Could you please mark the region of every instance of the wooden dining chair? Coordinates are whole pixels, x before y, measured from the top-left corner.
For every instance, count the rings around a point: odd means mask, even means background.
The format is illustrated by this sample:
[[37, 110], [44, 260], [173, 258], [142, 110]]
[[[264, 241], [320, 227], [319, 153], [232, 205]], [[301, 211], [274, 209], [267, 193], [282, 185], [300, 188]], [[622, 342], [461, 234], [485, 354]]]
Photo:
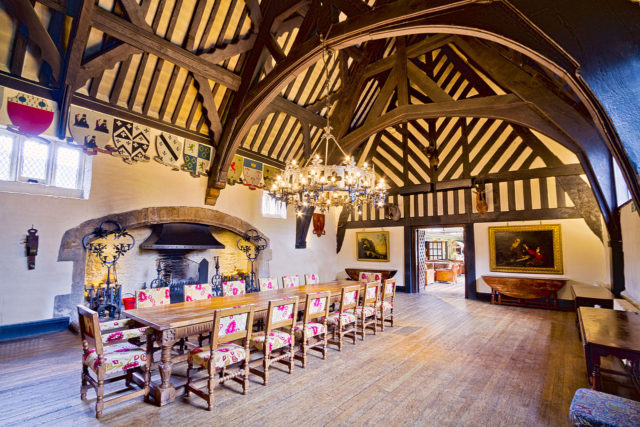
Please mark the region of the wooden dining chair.
[[[351, 312], [358, 306], [358, 298], [361, 288], [361, 284], [342, 287], [339, 309], [328, 316], [327, 320], [327, 324], [330, 329], [332, 337], [328, 341], [330, 344], [337, 345], [339, 351], [342, 351], [344, 337], [352, 338], [354, 346], [356, 344], [357, 332], [357, 317]], [[336, 335], [338, 338], [336, 341]]]
[[152, 307], [170, 304], [170, 287], [162, 287], [160, 288], [146, 289], [140, 290], [136, 290], [135, 297], [136, 295], [136, 308], [143, 308]]
[[[81, 338], [83, 347], [81, 386], [81, 399], [85, 400], [88, 388], [93, 387], [96, 392], [96, 418], [101, 418], [104, 408], [142, 396], [147, 397], [149, 393], [149, 375], [151, 360], [152, 339], [147, 339], [147, 351], [134, 344], [122, 341], [128, 339], [128, 333], [122, 332], [121, 339], [108, 338], [102, 335], [97, 313], [81, 305], [77, 306]], [[127, 394], [123, 394], [108, 400], [104, 401], [104, 384], [124, 379], [126, 386], [130, 388], [133, 381], [133, 373], [137, 371], [142, 372], [144, 385], [139, 389]], [[93, 370], [94, 376], [89, 372]], [[106, 341], [110, 345], [105, 345]]]
[[[296, 323], [296, 314], [298, 310], [298, 296], [295, 297], [269, 301], [266, 325], [265, 330], [253, 335], [251, 342], [251, 347], [262, 354], [263, 358], [255, 361], [249, 371], [263, 378], [263, 383], [266, 387], [268, 383], [270, 365], [277, 362], [288, 364], [290, 374], [292, 373], [294, 365], [294, 355], [295, 335], [289, 333]], [[262, 364], [262, 370], [257, 368], [258, 364]], [[284, 328], [288, 328], [289, 332], [285, 332]], [[273, 353], [279, 353], [275, 357]]]
[[299, 276], [298, 275], [294, 275], [292, 276], [282, 276], [283, 288], [287, 288], [300, 286]]
[[359, 281], [362, 282], [366, 283], [371, 282], [381, 281], [381, 275], [380, 273], [368, 272], [361, 272], [359, 276]]
[[385, 322], [389, 322], [389, 326], [393, 327], [394, 321], [394, 308], [396, 288], [396, 279], [387, 279], [382, 287], [381, 296], [379, 302], [376, 306], [380, 329], [384, 332]]
[[270, 278], [260, 278], [259, 281], [260, 287], [260, 291], [272, 290], [278, 288], [278, 284], [276, 279], [272, 278], [268, 277]]
[[311, 274], [306, 274], [304, 275], [305, 279], [305, 285], [314, 285], [319, 283], [319, 277], [317, 274], [313, 273]]
[[205, 300], [213, 298], [212, 285], [208, 283], [202, 284], [184, 285], [184, 301], [187, 302], [192, 301]]
[[323, 360], [326, 360], [328, 340], [327, 327], [327, 318], [329, 314], [329, 308], [331, 300], [331, 291], [323, 291], [325, 292], [310, 293], [306, 295], [305, 308], [304, 310], [303, 321], [295, 325], [294, 332], [299, 353], [296, 352], [295, 358], [302, 362], [302, 367], [306, 369], [307, 359], [307, 352], [312, 349], [321, 352]]
[[[191, 349], [188, 355], [187, 377], [186, 392], [188, 397], [192, 392], [207, 402], [209, 411], [213, 410], [215, 385], [230, 380], [240, 383], [243, 389], [243, 395], [248, 393], [249, 377], [250, 344], [255, 305], [246, 305], [240, 307], [225, 309], [219, 309], [214, 311], [212, 327], [210, 334], [210, 346]], [[207, 377], [194, 380], [193, 376], [194, 366], [196, 370], [203, 369], [207, 370]], [[201, 389], [202, 384], [206, 384], [206, 391]], [[241, 340], [241, 344], [234, 343]], [[220, 375], [216, 379], [216, 374]]]
[[244, 280], [234, 281], [222, 282], [222, 296], [229, 296], [246, 295], [246, 286]]
[[380, 282], [369, 282], [364, 285], [363, 298], [362, 305], [359, 305], [353, 309], [346, 311], [355, 315], [358, 321], [359, 331], [362, 340], [364, 341], [367, 329], [372, 329], [375, 336], [377, 332], [377, 311], [375, 307], [377, 302], [378, 302], [381, 284]]

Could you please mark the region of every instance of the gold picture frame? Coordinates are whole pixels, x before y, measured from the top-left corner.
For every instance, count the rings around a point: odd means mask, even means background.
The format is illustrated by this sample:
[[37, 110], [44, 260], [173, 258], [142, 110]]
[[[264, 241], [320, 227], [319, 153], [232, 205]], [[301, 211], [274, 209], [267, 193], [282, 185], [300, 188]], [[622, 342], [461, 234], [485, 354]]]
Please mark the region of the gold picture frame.
[[563, 266], [561, 236], [561, 229], [559, 224], [551, 224], [547, 225], [534, 225], [489, 227], [489, 240], [490, 272], [514, 272], [544, 274], [563, 274]]
[[367, 231], [365, 232], [356, 232], [356, 257], [358, 261], [389, 262], [389, 231]]

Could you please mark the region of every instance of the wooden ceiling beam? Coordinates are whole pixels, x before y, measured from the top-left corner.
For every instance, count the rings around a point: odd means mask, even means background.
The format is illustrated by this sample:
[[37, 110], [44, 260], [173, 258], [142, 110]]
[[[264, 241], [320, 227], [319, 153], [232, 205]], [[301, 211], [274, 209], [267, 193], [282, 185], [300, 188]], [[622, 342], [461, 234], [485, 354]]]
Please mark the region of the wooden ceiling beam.
[[50, 65], [51, 69], [52, 75], [56, 82], [60, 84], [60, 78], [63, 64], [61, 53], [40, 20], [31, 2], [24, 0], [4, 0], [5, 9], [15, 18], [19, 25], [26, 27], [29, 39], [40, 48], [42, 59]]
[[[450, 35], [443, 34], [439, 34], [427, 38], [419, 42], [407, 46], [407, 58], [414, 58], [439, 48], [448, 44], [454, 38]], [[365, 77], [370, 77], [376, 75], [393, 67], [396, 61], [396, 54], [395, 53], [368, 65], [364, 72]]]
[[209, 128], [211, 141], [213, 146], [216, 147], [222, 133], [222, 125], [214, 100], [212, 93], [212, 89], [207, 78], [199, 74], [194, 72], [193, 75], [196, 85], [206, 117], [207, 125]]
[[154, 34], [148, 26], [141, 27], [114, 15], [100, 8], [96, 8], [92, 17], [92, 23], [95, 28], [141, 50], [147, 52], [188, 70], [197, 70], [205, 77], [236, 91], [240, 86], [240, 77], [235, 74], [192, 53]]
[[454, 100], [451, 96], [438, 86], [437, 83], [428, 77], [423, 70], [421, 70], [414, 64], [410, 60], [407, 63], [407, 72], [410, 80], [416, 84], [429, 98], [435, 102], [444, 102]]

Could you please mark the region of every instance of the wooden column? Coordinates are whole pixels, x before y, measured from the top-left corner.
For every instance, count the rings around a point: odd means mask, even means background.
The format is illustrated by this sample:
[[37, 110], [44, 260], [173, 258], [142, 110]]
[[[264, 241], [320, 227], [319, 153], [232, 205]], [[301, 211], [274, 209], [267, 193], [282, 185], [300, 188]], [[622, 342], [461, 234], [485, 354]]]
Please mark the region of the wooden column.
[[477, 299], [476, 279], [475, 258], [475, 246], [474, 223], [469, 223], [464, 225], [464, 241], [465, 245], [464, 249], [465, 271], [465, 298], [473, 299]]

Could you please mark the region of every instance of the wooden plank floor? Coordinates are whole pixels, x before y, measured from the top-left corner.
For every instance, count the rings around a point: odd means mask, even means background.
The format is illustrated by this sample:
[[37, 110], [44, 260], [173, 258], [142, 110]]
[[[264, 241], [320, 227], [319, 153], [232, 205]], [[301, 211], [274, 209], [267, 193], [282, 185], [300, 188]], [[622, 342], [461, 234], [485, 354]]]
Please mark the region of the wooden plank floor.
[[[195, 397], [180, 397], [172, 404], [161, 408], [139, 401], [131, 401], [106, 409], [102, 422], [108, 425], [224, 424], [229, 425], [378, 425], [568, 425], [568, 407], [576, 388], [587, 386], [582, 349], [575, 326], [575, 313], [490, 305], [486, 303], [466, 300], [451, 292], [417, 295], [398, 294], [396, 326], [354, 345], [348, 344], [343, 352], [330, 351], [327, 362], [312, 356], [307, 369], [296, 367], [292, 376], [275, 368], [267, 388], [253, 380], [247, 396], [242, 396], [236, 383], [218, 388], [214, 412], [206, 412], [204, 401]], [[94, 416], [95, 395], [90, 391], [88, 403], [79, 398], [81, 355], [79, 338], [68, 331], [52, 335], [0, 344], [0, 425], [99, 425]], [[622, 393], [633, 393], [625, 388]]]

